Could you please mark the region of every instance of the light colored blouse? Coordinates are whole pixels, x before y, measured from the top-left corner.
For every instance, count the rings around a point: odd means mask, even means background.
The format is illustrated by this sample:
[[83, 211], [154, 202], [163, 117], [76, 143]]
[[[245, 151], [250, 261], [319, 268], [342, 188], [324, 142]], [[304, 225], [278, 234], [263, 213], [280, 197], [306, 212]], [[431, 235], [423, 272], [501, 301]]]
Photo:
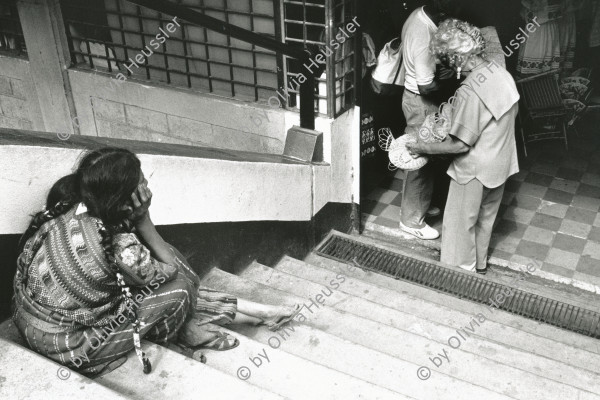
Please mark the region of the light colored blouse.
[[505, 183], [510, 176], [519, 172], [515, 135], [515, 120], [518, 110], [519, 95], [514, 81], [509, 73], [498, 64], [491, 63], [486, 66], [473, 72], [468, 76], [455, 94], [456, 100], [453, 105], [451, 135], [459, 139], [470, 146], [470, 150], [454, 159], [448, 170], [448, 175], [463, 186], [475, 178], [488, 188], [495, 188]]

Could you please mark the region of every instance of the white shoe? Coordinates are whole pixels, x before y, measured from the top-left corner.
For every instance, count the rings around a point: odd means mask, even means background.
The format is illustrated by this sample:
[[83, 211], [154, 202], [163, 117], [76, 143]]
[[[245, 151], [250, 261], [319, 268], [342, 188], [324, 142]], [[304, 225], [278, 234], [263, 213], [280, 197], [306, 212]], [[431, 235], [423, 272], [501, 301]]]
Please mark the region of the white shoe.
[[440, 208], [436, 207], [432, 207], [426, 212], [426, 216], [429, 217], [435, 217], [440, 215], [441, 213], [441, 212]]
[[431, 240], [436, 239], [440, 236], [439, 232], [428, 225], [420, 229], [407, 227], [401, 221], [399, 224], [401, 230], [414, 236], [420, 239], [427, 240]]

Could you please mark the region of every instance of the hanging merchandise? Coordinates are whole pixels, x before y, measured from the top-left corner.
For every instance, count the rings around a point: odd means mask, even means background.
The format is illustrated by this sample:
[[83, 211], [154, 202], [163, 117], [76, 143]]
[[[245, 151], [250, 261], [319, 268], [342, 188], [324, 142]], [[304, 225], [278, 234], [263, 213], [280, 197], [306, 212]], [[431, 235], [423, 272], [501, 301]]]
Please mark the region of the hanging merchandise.
[[361, 113], [361, 159], [369, 158], [373, 158], [375, 155], [376, 149], [375, 145], [374, 122], [373, 114], [370, 112]]

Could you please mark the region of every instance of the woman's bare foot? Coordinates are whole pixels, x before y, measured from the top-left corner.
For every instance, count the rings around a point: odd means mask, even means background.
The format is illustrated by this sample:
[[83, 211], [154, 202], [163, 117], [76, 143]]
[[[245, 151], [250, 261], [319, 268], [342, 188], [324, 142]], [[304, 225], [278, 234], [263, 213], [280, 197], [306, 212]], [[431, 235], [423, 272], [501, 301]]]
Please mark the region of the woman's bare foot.
[[302, 306], [298, 304], [291, 306], [278, 306], [258, 303], [240, 298], [238, 298], [238, 304], [236, 317], [233, 322], [240, 324], [242, 323], [256, 325], [264, 324], [274, 331], [284, 324], [289, 322], [299, 313], [302, 308]]
[[296, 305], [292, 306], [285, 306], [265, 305], [263, 310], [261, 310], [260, 315], [256, 316], [260, 318], [265, 322], [276, 317], [281, 316], [289, 316], [293, 314], [296, 309]]
[[301, 310], [301, 306], [298, 304], [292, 307], [288, 306], [270, 306], [272, 310], [268, 310], [266, 314], [263, 319], [265, 325], [271, 330], [275, 330], [279, 329], [282, 325], [286, 324], [292, 321]]

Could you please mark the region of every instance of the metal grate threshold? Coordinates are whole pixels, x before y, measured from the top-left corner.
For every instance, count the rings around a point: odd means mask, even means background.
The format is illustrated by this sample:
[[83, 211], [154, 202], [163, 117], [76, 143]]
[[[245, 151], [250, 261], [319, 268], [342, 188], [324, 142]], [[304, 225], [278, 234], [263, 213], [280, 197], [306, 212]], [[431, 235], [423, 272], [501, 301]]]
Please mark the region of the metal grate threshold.
[[347, 263], [355, 263], [361, 268], [447, 293], [457, 297], [488, 305], [491, 299], [495, 299], [498, 293], [505, 297], [508, 290], [513, 294], [503, 304], [497, 303], [497, 308], [524, 317], [552, 325], [594, 338], [600, 338], [600, 313], [494, 282], [486, 280], [472, 273], [451, 270], [432, 263], [415, 259], [348, 238], [333, 234], [315, 250], [318, 255]]

